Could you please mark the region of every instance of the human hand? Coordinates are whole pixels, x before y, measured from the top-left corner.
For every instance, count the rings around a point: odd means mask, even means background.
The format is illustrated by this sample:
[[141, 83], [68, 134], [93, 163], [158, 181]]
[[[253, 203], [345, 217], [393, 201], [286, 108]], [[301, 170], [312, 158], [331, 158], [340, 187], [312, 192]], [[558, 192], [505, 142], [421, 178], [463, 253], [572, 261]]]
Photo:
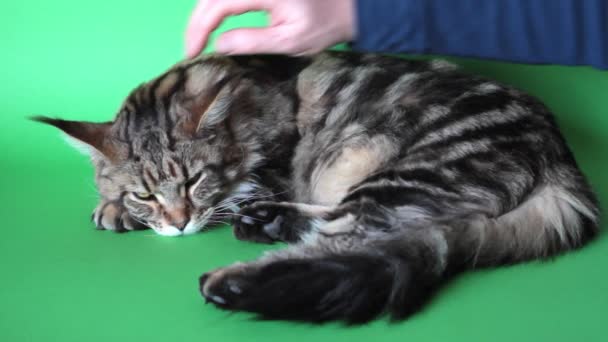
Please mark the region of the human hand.
[[355, 17], [354, 0], [200, 0], [190, 19], [186, 34], [186, 53], [189, 58], [195, 57], [206, 46], [210, 33], [219, 26], [223, 19], [231, 15], [241, 14], [250, 11], [268, 11], [270, 18], [270, 23], [268, 27], [260, 28], [241, 28], [229, 31], [221, 35], [216, 44], [216, 49], [219, 53], [230, 54], [271, 54], [308, 55], [319, 52], [335, 44], [352, 40], [355, 34]]

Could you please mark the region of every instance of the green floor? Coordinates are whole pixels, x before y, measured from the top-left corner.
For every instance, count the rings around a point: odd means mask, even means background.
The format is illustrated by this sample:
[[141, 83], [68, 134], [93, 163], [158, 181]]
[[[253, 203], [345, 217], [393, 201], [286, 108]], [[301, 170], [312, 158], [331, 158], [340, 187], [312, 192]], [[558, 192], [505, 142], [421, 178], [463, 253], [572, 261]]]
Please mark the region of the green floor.
[[[181, 57], [183, 28], [193, 1], [150, 2], [146, 1], [34, 1], [1, 1], [0, 6], [1, 53], [0, 58], [0, 217], [2, 221], [0, 244], [0, 341], [233, 341], [256, 340], [325, 341], [608, 341], [607, 319], [608, 307], [608, 238], [602, 237], [584, 250], [557, 258], [554, 262], [529, 264], [463, 275], [441, 292], [425, 311], [405, 322], [392, 325], [383, 319], [364, 327], [347, 328], [334, 324], [319, 327], [300, 324], [252, 321], [247, 314], [227, 314], [204, 304], [197, 292], [197, 275], [212, 268], [259, 255], [267, 246], [236, 241], [228, 228], [184, 238], [164, 238], [147, 231], [120, 235], [94, 230], [88, 219], [96, 200], [91, 168], [86, 158], [74, 152], [54, 130], [24, 120], [30, 114], [60, 115], [67, 118], [109, 120], [128, 91], [140, 82], [154, 76]], [[459, 60], [467, 69], [517, 85], [541, 97], [555, 110], [580, 163], [606, 203], [608, 199], [608, 73], [585, 68], [535, 67]], [[253, 14], [240, 20], [261, 23], [263, 18]]]

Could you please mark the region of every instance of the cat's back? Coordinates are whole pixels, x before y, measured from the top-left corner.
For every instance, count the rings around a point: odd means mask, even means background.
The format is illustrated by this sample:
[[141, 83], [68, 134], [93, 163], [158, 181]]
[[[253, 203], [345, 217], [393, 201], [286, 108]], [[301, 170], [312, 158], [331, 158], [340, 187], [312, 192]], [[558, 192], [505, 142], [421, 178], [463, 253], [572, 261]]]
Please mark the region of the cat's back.
[[298, 124], [301, 132], [310, 131], [343, 129], [356, 122], [371, 132], [379, 129], [398, 133], [412, 143], [428, 134], [445, 129], [465, 130], [483, 127], [488, 129], [494, 123], [505, 129], [505, 133], [518, 135], [526, 130], [537, 130], [537, 134], [546, 135], [561, 141], [561, 136], [548, 109], [537, 99], [514, 88], [480, 76], [468, 74], [449, 62], [441, 60], [412, 60], [382, 55], [339, 52], [328, 52], [312, 57], [308, 66], [300, 72], [297, 82], [297, 92], [300, 98], [300, 109], [297, 115]]
[[521, 94], [514, 89], [483, 77], [463, 72], [456, 65], [444, 60], [413, 60], [377, 54], [366, 54], [334, 51], [322, 53], [308, 60], [307, 65], [298, 75], [297, 88], [300, 97], [304, 104], [314, 107], [338, 105], [342, 102], [356, 102], [360, 105], [370, 104], [392, 106], [423, 107], [433, 105], [449, 105], [464, 97], [476, 95], [494, 94], [512, 98]]

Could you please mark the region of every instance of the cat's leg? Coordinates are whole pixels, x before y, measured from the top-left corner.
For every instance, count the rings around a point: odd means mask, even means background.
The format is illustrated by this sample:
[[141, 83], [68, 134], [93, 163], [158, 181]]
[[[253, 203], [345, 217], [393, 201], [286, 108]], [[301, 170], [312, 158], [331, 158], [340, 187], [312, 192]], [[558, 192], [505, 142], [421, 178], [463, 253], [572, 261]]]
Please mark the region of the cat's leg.
[[362, 323], [386, 311], [391, 312], [395, 318], [403, 317], [415, 310], [424, 302], [435, 287], [445, 264], [446, 250], [440, 227], [430, 227], [422, 226], [409, 229], [387, 229], [377, 221], [388, 223], [395, 218], [380, 208], [367, 208], [373, 211], [360, 214], [354, 206], [345, 212], [338, 208], [331, 213], [336, 217], [327, 221], [315, 221], [315, 227], [303, 236], [301, 241], [284, 249], [265, 253], [260, 259], [245, 263], [238, 263], [206, 273], [199, 280], [200, 292], [205, 299], [223, 309], [253, 312], [270, 319], [284, 319], [320, 322], [337, 319], [343, 319], [351, 323]]
[[292, 198], [291, 183], [288, 171], [268, 170], [260, 170], [256, 175], [254, 183], [245, 182], [241, 186], [246, 189], [253, 189], [253, 193], [245, 191], [238, 193], [236, 200], [228, 199], [239, 204], [240, 209], [232, 215], [232, 221], [235, 236], [241, 240], [265, 243], [271, 243], [275, 241], [297, 241], [301, 232], [308, 230], [310, 220], [321, 217], [329, 208], [296, 203], [291, 203]]
[[[330, 259], [337, 251], [329, 245], [340, 249], [343, 244], [336, 241], [345, 239], [352, 240], [347, 245], [356, 246], [362, 246], [362, 236], [351, 235], [338, 237], [322, 236], [292, 245], [285, 249], [266, 253], [262, 258], [246, 263], [238, 262], [232, 265], [216, 269], [202, 275], [199, 280], [200, 291], [205, 300], [222, 308], [232, 310], [242, 310], [259, 312], [268, 308], [276, 308], [277, 314], [284, 310], [285, 305], [290, 306], [289, 300], [279, 303], [274, 301], [275, 295], [279, 295], [288, 291], [293, 294], [292, 300], [297, 301], [307, 296], [322, 296], [322, 293], [316, 293], [313, 284], [316, 280], [315, 277], [324, 278], [324, 273], [334, 268], [339, 269], [338, 265], [332, 265]], [[289, 288], [280, 289], [275, 286], [284, 286], [287, 280]], [[331, 281], [326, 281], [327, 287], [331, 287]], [[267, 303], [259, 302], [263, 296]], [[313, 302], [318, 298], [308, 298]]]
[[[199, 281], [201, 294], [209, 301], [224, 309], [257, 313], [265, 318], [313, 321], [318, 322], [339, 319], [352, 323], [365, 322], [386, 311], [398, 319], [406, 317], [421, 307], [444, 281], [467, 268], [492, 266], [544, 257], [576, 247], [568, 240], [560, 240], [555, 230], [570, 227], [582, 230], [585, 216], [571, 205], [572, 195], [544, 190], [538, 192], [510, 212], [497, 217], [475, 207], [450, 193], [417, 192], [411, 187], [407, 191], [391, 192], [372, 187], [362, 188], [353, 192], [331, 212], [325, 214], [329, 219], [314, 221], [315, 227], [301, 237], [300, 242], [289, 246], [284, 250], [268, 252], [261, 258], [252, 262], [236, 264], [204, 274]], [[547, 231], [540, 230], [522, 231], [527, 227], [550, 227], [550, 223], [558, 226]], [[550, 210], [538, 211], [548, 204], [556, 206]]]
[[332, 211], [332, 207], [299, 203], [285, 202], [259, 201], [242, 208], [233, 218], [234, 234], [238, 239], [243, 240], [266, 243], [271, 243], [275, 241], [294, 242], [300, 240], [301, 235], [310, 230], [313, 220], [325, 220], [328, 214]]
[[91, 219], [97, 228], [101, 230], [109, 230], [121, 233], [129, 231], [147, 229], [147, 227], [142, 223], [134, 219], [129, 215], [127, 210], [122, 203], [122, 199], [112, 200], [102, 199], [92, 214]]

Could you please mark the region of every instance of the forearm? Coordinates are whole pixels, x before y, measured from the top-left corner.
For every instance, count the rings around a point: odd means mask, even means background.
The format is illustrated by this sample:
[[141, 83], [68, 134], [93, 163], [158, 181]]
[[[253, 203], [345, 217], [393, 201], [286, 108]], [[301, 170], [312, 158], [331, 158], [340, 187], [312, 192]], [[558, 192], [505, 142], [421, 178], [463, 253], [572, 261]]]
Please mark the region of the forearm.
[[590, 65], [608, 70], [608, 1], [602, 0], [395, 0], [356, 0], [357, 31], [353, 49], [365, 51], [427, 53], [487, 58], [529, 63], [544, 63], [574, 65]]

